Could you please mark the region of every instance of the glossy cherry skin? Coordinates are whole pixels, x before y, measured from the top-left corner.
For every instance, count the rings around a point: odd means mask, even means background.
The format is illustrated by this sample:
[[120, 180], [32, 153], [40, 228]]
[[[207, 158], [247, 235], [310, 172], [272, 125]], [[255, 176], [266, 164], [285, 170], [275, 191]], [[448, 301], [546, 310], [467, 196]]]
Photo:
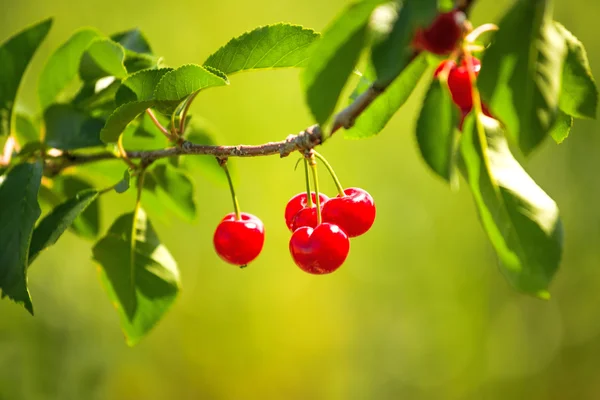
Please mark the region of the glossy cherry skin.
[[230, 213], [225, 216], [218, 225], [214, 234], [213, 241], [214, 246], [217, 253], [223, 260], [233, 265], [244, 266], [255, 259], [260, 253], [263, 247], [264, 241], [264, 227], [262, 221], [257, 217], [248, 213], [241, 213], [241, 219], [237, 221], [235, 213]]
[[347, 258], [350, 246], [348, 237], [338, 226], [328, 223], [322, 223], [315, 228], [305, 227], [301, 227], [294, 231], [289, 242], [289, 250], [296, 264], [304, 271], [313, 274], [327, 274], [333, 272], [339, 268]]
[[337, 225], [341, 229], [350, 237], [355, 237], [363, 234], [369, 230], [373, 224], [376, 214], [376, 210], [374, 201], [370, 194], [364, 190], [359, 188], [348, 188], [344, 190], [345, 196], [339, 196], [331, 199], [325, 203], [322, 212], [322, 217], [323, 221]]
[[316, 210], [318, 209], [314, 206], [310, 208], [304, 208], [297, 212], [292, 221], [292, 225], [290, 229], [292, 232], [301, 227], [308, 227], [315, 228], [317, 225], [317, 214]]
[[[293, 232], [294, 230], [292, 226], [294, 218], [298, 212], [307, 207], [307, 199], [306, 192], [304, 192], [296, 195], [291, 198], [288, 202], [285, 209], [285, 219], [287, 227]], [[315, 227], [316, 225], [316, 194], [313, 192], [311, 192], [311, 196], [315, 210]], [[319, 196], [321, 207], [329, 198], [320, 192]]]
[[462, 25], [466, 18], [464, 13], [455, 10], [447, 13], [443, 13], [438, 15], [428, 28], [417, 30], [413, 42], [413, 47], [418, 50], [425, 50], [435, 54], [442, 55], [449, 54], [456, 48], [463, 33]]
[[[448, 84], [454, 103], [462, 110], [469, 112], [473, 105], [471, 81], [467, 64], [464, 59], [459, 66], [456, 66], [450, 69], [448, 77]], [[479, 73], [481, 68], [481, 64], [479, 60], [473, 57], [473, 71], [476, 77]]]

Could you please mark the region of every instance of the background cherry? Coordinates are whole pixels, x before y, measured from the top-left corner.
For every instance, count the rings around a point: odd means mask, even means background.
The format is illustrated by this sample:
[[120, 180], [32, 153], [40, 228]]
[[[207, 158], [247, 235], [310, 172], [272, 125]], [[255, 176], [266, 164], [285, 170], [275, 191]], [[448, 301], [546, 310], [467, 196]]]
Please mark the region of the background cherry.
[[257, 217], [248, 213], [240, 213], [241, 220], [237, 220], [235, 213], [230, 213], [225, 216], [218, 225], [214, 234], [213, 241], [216, 252], [223, 260], [231, 264], [242, 266], [247, 264], [255, 259], [260, 253], [263, 247], [264, 241], [264, 226], [261, 220]]
[[[288, 202], [285, 209], [285, 219], [287, 227], [293, 232], [294, 230], [292, 226], [294, 218], [298, 212], [307, 207], [307, 199], [306, 192], [304, 192], [296, 195], [291, 198]], [[321, 193], [319, 195], [321, 206], [330, 199], [325, 195]], [[316, 197], [315, 192], [311, 192], [311, 196], [313, 203], [313, 208], [316, 201]], [[316, 211], [315, 213], [315, 222], [316, 220]], [[314, 225], [316, 226], [316, 221]]]
[[[460, 109], [467, 112], [470, 111], [473, 105], [471, 81], [469, 74], [468, 66], [464, 58], [459, 66], [455, 66], [450, 69], [448, 77], [448, 84], [454, 103], [458, 105]], [[473, 57], [473, 71], [477, 77], [481, 68], [481, 63], [477, 58]]]
[[333, 198], [327, 201], [323, 207], [322, 214], [323, 221], [337, 225], [350, 237], [355, 237], [363, 234], [370, 229], [375, 219], [376, 214], [376, 210], [373, 198], [369, 193], [362, 189], [358, 188], [348, 188], [344, 190], [345, 196]]
[[466, 18], [465, 14], [460, 11], [451, 11], [451, 12], [439, 14], [428, 28], [417, 30], [413, 43], [414, 47], [419, 50], [425, 50], [435, 54], [442, 55], [449, 54], [456, 48], [458, 43], [461, 38], [463, 31], [462, 25]]
[[315, 228], [305, 227], [301, 227], [292, 234], [289, 245], [290, 252], [296, 264], [304, 271], [313, 274], [328, 274], [338, 269], [343, 263], [347, 257], [350, 246], [348, 237], [338, 226], [328, 223], [322, 223]]

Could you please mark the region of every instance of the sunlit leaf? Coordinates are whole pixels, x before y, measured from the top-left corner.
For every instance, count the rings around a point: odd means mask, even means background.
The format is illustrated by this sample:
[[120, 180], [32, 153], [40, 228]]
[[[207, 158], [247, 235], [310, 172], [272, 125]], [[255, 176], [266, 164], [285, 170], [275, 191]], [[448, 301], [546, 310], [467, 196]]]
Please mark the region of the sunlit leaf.
[[109, 76], [113, 76], [120, 79], [125, 78], [128, 72], [124, 65], [125, 57], [125, 49], [119, 44], [109, 39], [95, 39], [89, 46], [82, 56], [79, 68], [79, 74], [82, 80], [87, 81], [94, 81], [101, 78]]

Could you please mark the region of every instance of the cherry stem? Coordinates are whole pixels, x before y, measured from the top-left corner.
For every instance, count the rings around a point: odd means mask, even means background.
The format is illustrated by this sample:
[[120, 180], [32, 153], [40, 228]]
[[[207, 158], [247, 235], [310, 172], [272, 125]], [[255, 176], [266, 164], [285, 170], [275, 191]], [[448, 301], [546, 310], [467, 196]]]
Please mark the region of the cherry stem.
[[149, 107], [146, 111], [147, 114], [156, 127], [171, 141], [173, 140], [169, 131], [160, 123], [155, 115]]
[[335, 185], [340, 197], [346, 196], [343, 187], [340, 182], [332, 167], [325, 158], [325, 157], [316, 151], [312, 150], [312, 154], [321, 161], [326, 168], [330, 174], [335, 184]]
[[307, 201], [307, 205], [308, 209], [313, 207], [312, 196], [311, 197], [310, 182], [308, 168], [308, 162], [306, 158], [304, 158], [304, 163], [305, 179], [306, 185]]
[[318, 181], [317, 164], [315, 158], [314, 152], [311, 151], [309, 158], [309, 163], [311, 168], [315, 193], [316, 206], [317, 214], [317, 225], [320, 225], [322, 222], [321, 208], [320, 199], [319, 185]]
[[238, 200], [235, 191], [231, 176], [227, 166], [227, 159], [217, 158], [218, 163], [224, 171], [226, 175], [228, 182], [231, 194], [236, 220], [241, 220], [241, 213]]

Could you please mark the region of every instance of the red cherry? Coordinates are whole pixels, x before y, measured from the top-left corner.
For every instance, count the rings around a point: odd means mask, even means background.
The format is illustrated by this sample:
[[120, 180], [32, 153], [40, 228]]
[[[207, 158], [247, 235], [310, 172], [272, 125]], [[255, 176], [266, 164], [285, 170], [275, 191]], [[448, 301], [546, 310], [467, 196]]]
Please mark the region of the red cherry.
[[456, 47], [462, 35], [463, 31], [462, 25], [466, 18], [463, 12], [455, 10], [447, 13], [439, 14], [427, 29], [417, 29], [413, 43], [413, 47], [419, 50], [425, 50], [435, 54], [442, 55], [451, 53]]
[[235, 213], [230, 213], [225, 216], [218, 225], [214, 235], [213, 241], [216, 252], [224, 261], [234, 265], [244, 266], [255, 259], [260, 253], [263, 247], [264, 241], [264, 227], [262, 221], [257, 217], [251, 214], [245, 213], [241, 213], [241, 219], [237, 221]]
[[455, 61], [451, 60], [443, 60], [436, 69], [434, 73], [434, 78], [437, 78], [442, 71], [447, 68], [448, 70], [449, 71], [457, 67]]
[[345, 196], [333, 198], [326, 202], [323, 208], [322, 213], [323, 221], [337, 225], [350, 237], [355, 237], [363, 234], [370, 229], [375, 219], [376, 211], [374, 201], [370, 194], [364, 190], [359, 188], [348, 188], [344, 190]]
[[[471, 109], [473, 104], [472, 95], [471, 81], [467, 64], [464, 59], [460, 66], [451, 69], [448, 76], [448, 85], [454, 102], [460, 109], [465, 111], [468, 113]], [[473, 71], [476, 77], [478, 75], [481, 68], [481, 64], [479, 60], [473, 57]]]
[[292, 232], [301, 227], [308, 227], [315, 228], [317, 225], [317, 214], [316, 210], [318, 209], [314, 206], [310, 208], [304, 208], [297, 212], [292, 221], [291, 230]]
[[290, 252], [296, 264], [304, 271], [313, 274], [327, 274], [333, 272], [341, 266], [347, 257], [350, 245], [347, 235], [336, 225], [328, 223], [322, 223], [315, 228], [305, 227], [301, 227], [292, 234], [289, 245]]
[[[294, 230], [292, 226], [294, 218], [298, 212], [307, 207], [307, 197], [305, 191], [304, 193], [300, 193], [292, 197], [288, 202], [285, 209], [285, 219], [287, 227], [293, 232]], [[325, 194], [319, 193], [319, 197], [321, 206], [329, 199]], [[314, 205], [316, 202], [316, 196], [314, 192], [311, 192], [311, 197]], [[316, 225], [316, 212], [315, 214], [315, 227]]]

